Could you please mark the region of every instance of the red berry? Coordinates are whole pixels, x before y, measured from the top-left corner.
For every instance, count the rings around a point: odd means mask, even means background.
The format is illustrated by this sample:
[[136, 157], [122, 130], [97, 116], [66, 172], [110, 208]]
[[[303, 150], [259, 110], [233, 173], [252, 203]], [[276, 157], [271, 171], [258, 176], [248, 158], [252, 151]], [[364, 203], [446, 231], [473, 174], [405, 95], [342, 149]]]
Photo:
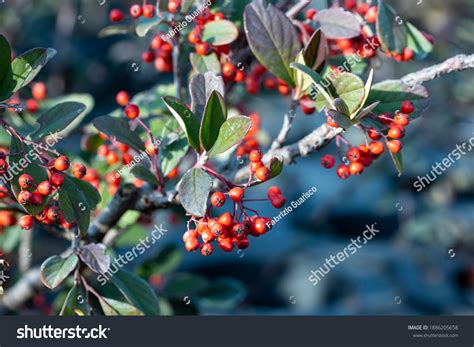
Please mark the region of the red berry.
[[281, 195], [281, 189], [280, 191], [279, 187], [275, 186], [272, 186], [268, 189], [267, 196], [270, 198], [271, 195]]
[[253, 222], [252, 228], [257, 234], [261, 235], [265, 233], [270, 229], [270, 225], [267, 225], [267, 221], [268, 222], [266, 218], [258, 217]]
[[368, 136], [373, 140], [377, 140], [381, 138], [381, 136], [379, 132], [374, 128], [370, 128], [368, 131]]
[[37, 187], [37, 190], [41, 195], [46, 196], [47, 196], [51, 193], [52, 189], [51, 185], [49, 181], [43, 181], [39, 183]]
[[232, 216], [229, 212], [225, 212], [225, 213], [221, 215], [218, 219], [218, 223], [225, 227], [229, 227], [232, 226], [233, 222], [233, 218]]
[[7, 197], [9, 192], [8, 188], [7, 188], [4, 186], [0, 186], [0, 198], [2, 198]]
[[375, 23], [377, 19], [378, 11], [378, 7], [376, 6], [371, 6], [367, 11], [365, 15], [365, 19], [367, 22], [368, 23]]
[[25, 106], [26, 110], [30, 113], [34, 113], [38, 112], [40, 108], [38, 103], [37, 100], [33, 99], [28, 99], [25, 104]]
[[37, 206], [42, 204], [43, 203], [43, 199], [42, 196], [39, 192], [35, 191], [36, 192], [32, 192], [31, 203], [33, 205]]
[[116, 96], [116, 101], [118, 105], [122, 106], [126, 106], [129, 102], [130, 98], [128, 93], [125, 91], [120, 91]]
[[86, 168], [83, 164], [79, 163], [76, 163], [72, 165], [72, 172], [73, 176], [79, 179], [82, 179], [86, 174], [87, 170]]
[[225, 238], [223, 239], [222, 239], [218, 242], [219, 246], [222, 250], [226, 252], [230, 252], [232, 251], [234, 246], [231, 239], [229, 238]]
[[18, 195], [18, 202], [23, 205], [25, 205], [31, 202], [32, 196], [32, 195], [29, 191], [23, 190], [25, 191], [21, 191]]
[[181, 2], [178, 0], [169, 0], [168, 5], [168, 11], [171, 13], [177, 13], [179, 10], [180, 5], [181, 7]]
[[185, 242], [185, 247], [188, 252], [191, 252], [196, 250], [199, 246], [199, 242], [197, 238], [198, 237], [188, 237]]
[[67, 156], [59, 156], [54, 162], [54, 168], [59, 171], [63, 171], [67, 170], [70, 166], [70, 162]]
[[217, 12], [219, 13], [215, 13], [214, 17], [214, 21], [216, 21], [221, 20], [225, 18], [224, 14], [221, 12]]
[[250, 166], [251, 172], [255, 173], [259, 168], [263, 166], [263, 164], [260, 160], [259, 162], [251, 162]]
[[240, 187], [234, 187], [236, 188], [232, 188], [229, 192], [229, 197], [235, 202], [241, 202], [244, 196], [244, 189]]
[[398, 140], [392, 140], [387, 142], [387, 146], [391, 153], [397, 153], [401, 151], [402, 145], [400, 141]]
[[116, 9], [112, 9], [110, 12], [109, 17], [112, 22], [119, 22], [123, 20], [124, 19], [124, 15], [121, 10]]
[[226, 200], [226, 199], [225, 195], [221, 192], [217, 192], [213, 193], [210, 200], [212, 206], [219, 207], [223, 206]]
[[270, 175], [270, 171], [264, 166], [263, 166], [256, 170], [255, 175], [260, 181], [264, 181], [268, 180]]
[[141, 6], [137, 4], [130, 6], [130, 13], [132, 16], [132, 17], [136, 18], [140, 17], [143, 13], [143, 10]]
[[150, 63], [154, 61], [155, 57], [154, 53], [150, 51], [146, 51], [142, 53], [142, 60], [146, 63]]
[[364, 169], [364, 165], [358, 162], [352, 162], [350, 165], [350, 171], [351, 175], [358, 175], [362, 173]]
[[408, 48], [404, 48], [402, 55], [402, 60], [406, 62], [412, 60], [414, 56], [414, 52], [413, 50]]
[[369, 149], [372, 154], [377, 156], [383, 153], [384, 152], [384, 148], [383, 143], [376, 141], [374, 141], [369, 144]]
[[404, 136], [404, 128], [400, 126], [394, 126], [390, 128], [387, 135], [391, 138], [393, 139], [397, 139], [405, 137]]
[[23, 174], [19, 177], [18, 182], [18, 183], [21, 189], [27, 189], [33, 186], [34, 182], [34, 181], [33, 177], [28, 174]]
[[47, 212], [47, 218], [52, 222], [57, 222], [60, 218], [60, 211], [58, 207], [54, 206], [52, 207], [50, 207]]
[[119, 157], [117, 153], [113, 151], [110, 151], [108, 155], [106, 157], [106, 162], [108, 165], [112, 165], [116, 164], [119, 160]]
[[397, 113], [394, 118], [394, 120], [393, 120], [396, 125], [402, 126], [406, 126], [408, 125], [410, 121], [408, 115], [401, 113]]
[[310, 9], [308, 10], [307, 10], [305, 15], [306, 19], [311, 20], [313, 19], [317, 12], [318, 11], [314, 9]]
[[157, 149], [155, 145], [149, 140], [148, 139], [145, 143], [145, 149], [148, 155], [152, 156], [157, 154]]
[[327, 154], [322, 157], [320, 162], [323, 167], [327, 169], [328, 169], [332, 168], [335, 164], [335, 158], [331, 155]]
[[277, 208], [281, 208], [282, 207], [286, 204], [286, 200], [283, 196], [279, 194], [276, 194], [271, 197], [270, 196], [270, 201], [273, 207]]
[[150, 44], [150, 47], [155, 50], [157, 50], [162, 46], [164, 42], [161, 36], [159, 35], [155, 35], [157, 36], [154, 36]]
[[346, 154], [346, 156], [350, 162], [355, 162], [359, 161], [361, 157], [361, 153], [359, 149], [355, 147], [352, 147]]
[[8, 164], [4, 159], [0, 159], [0, 174], [2, 174], [2, 175], [7, 172], [8, 168]]
[[37, 82], [32, 85], [32, 94], [35, 99], [39, 101], [44, 100], [46, 97], [46, 85], [42, 82]]
[[247, 237], [240, 239], [236, 244], [237, 248], [242, 250], [248, 248], [249, 246], [249, 241]]
[[218, 222], [213, 223], [215, 224], [210, 225], [211, 232], [217, 237], [222, 235], [225, 233], [225, 229], [223, 225]]
[[50, 178], [49, 180], [52, 185], [57, 187], [61, 186], [64, 180], [64, 176], [62, 174], [58, 173], [53, 173]]
[[193, 31], [191, 31], [188, 36], [188, 39], [191, 44], [195, 44], [201, 42], [202, 36], [202, 35], [195, 30]]
[[135, 119], [139, 116], [140, 110], [138, 106], [134, 104], [130, 104], [126, 106], [124, 111], [126, 116], [130, 119]]
[[110, 151], [107, 145], [103, 144], [104, 145], [100, 145], [97, 150], [97, 154], [102, 157], [106, 157], [110, 152]]
[[300, 105], [302, 110], [305, 115], [310, 115], [314, 113], [316, 109], [315, 106], [314, 101], [309, 98], [310, 97], [304, 96], [300, 101]]
[[32, 228], [34, 221], [31, 215], [23, 215], [19, 220], [19, 224], [21, 228], [25, 230], [29, 230]]
[[236, 237], [240, 237], [244, 235], [246, 229], [244, 225], [240, 223], [236, 223], [232, 228], [232, 235]]
[[400, 111], [405, 114], [410, 114], [414, 112], [414, 104], [410, 101], [404, 101], [402, 104]]
[[222, 72], [223, 76], [228, 77], [226, 78], [232, 79], [235, 77], [237, 70], [235, 65], [231, 63], [225, 63], [222, 67]]
[[213, 251], [213, 247], [211, 243], [203, 243], [205, 244], [201, 245], [200, 250], [201, 255], [206, 256], [207, 256], [211, 255]]
[[349, 178], [351, 174], [350, 169], [349, 167], [344, 164], [342, 164], [338, 166], [337, 170], [337, 174], [341, 179], [345, 179]]
[[208, 242], [212, 242], [216, 237], [216, 235], [208, 228], [207, 228], [203, 230], [201, 234], [202, 240], [207, 243]]
[[197, 43], [195, 47], [196, 51], [196, 53], [203, 56], [208, 54], [210, 48], [208, 43], [202, 42], [201, 43]]
[[155, 15], [155, 7], [153, 5], [149, 4], [148, 4], [143, 7], [143, 16], [146, 18], [153, 18]]

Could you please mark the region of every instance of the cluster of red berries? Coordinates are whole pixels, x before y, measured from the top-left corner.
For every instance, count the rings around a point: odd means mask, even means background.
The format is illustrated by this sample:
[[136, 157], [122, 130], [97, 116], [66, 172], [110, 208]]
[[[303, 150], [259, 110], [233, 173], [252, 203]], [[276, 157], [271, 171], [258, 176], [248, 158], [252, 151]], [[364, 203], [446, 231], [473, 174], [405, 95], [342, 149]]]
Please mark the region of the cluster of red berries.
[[[209, 214], [199, 220], [193, 220], [197, 229], [188, 229], [183, 236], [186, 250], [190, 252], [200, 249], [200, 253], [204, 256], [209, 256], [213, 251], [213, 242], [216, 241], [219, 247], [226, 252], [231, 252], [235, 247], [242, 250], [248, 248], [249, 244], [249, 236], [257, 237], [266, 233], [272, 228], [272, 222], [270, 218], [262, 217], [257, 214], [252, 216], [248, 215], [245, 210], [244, 203], [245, 188], [239, 187], [234, 187], [225, 193], [221, 192], [216, 192], [211, 195], [210, 199], [211, 207], [220, 208], [225, 204], [227, 197], [234, 202], [234, 214], [225, 212], [214, 218], [209, 217]], [[268, 198], [275, 208], [281, 208], [286, 202], [278, 187], [274, 186], [268, 190]], [[239, 208], [241, 212], [239, 219], [236, 215]], [[200, 236], [202, 243], [198, 240]]]
[[241, 144], [237, 148], [235, 154], [238, 157], [243, 157], [248, 154], [253, 150], [260, 150], [260, 145], [256, 138], [260, 130], [260, 115], [254, 112], [248, 115], [252, 122], [252, 126], [246, 135], [243, 139]]
[[171, 42], [167, 42], [163, 40], [162, 36], [156, 34], [151, 41], [148, 50], [142, 53], [142, 60], [146, 63], [153, 63], [156, 70], [165, 73], [169, 73], [173, 71], [172, 55], [172, 51], [173, 47]]
[[[131, 5], [129, 10], [130, 14], [133, 18], [137, 19], [141, 17], [147, 18], [149, 19], [155, 17], [156, 12], [155, 10], [155, 6], [151, 4], [146, 4], [146, 3], [142, 6], [135, 4]], [[109, 14], [110, 21], [115, 22], [122, 22], [125, 18], [125, 14], [119, 9], [112, 9]]]
[[[387, 149], [391, 152], [396, 154], [400, 152], [402, 148], [401, 138], [405, 137], [405, 127], [410, 123], [409, 115], [414, 112], [414, 107], [413, 103], [409, 101], [404, 101], [399, 111], [397, 111], [393, 117], [389, 112], [378, 116], [378, 120], [384, 125], [384, 130], [380, 131], [374, 128], [363, 128], [367, 138], [372, 142], [367, 141], [367, 144], [362, 144], [356, 147], [352, 147], [347, 151], [346, 156], [349, 164], [341, 163], [337, 168], [336, 173], [342, 179], [346, 179], [353, 175], [360, 175], [364, 170], [364, 168], [369, 166], [384, 152], [385, 148], [383, 142], [377, 140], [384, 138]], [[324, 155], [321, 160], [321, 165], [325, 168], [330, 169], [335, 165], [336, 159], [331, 155]], [[337, 127], [337, 124], [330, 120], [327, 124]]]
[[[18, 179], [18, 184], [21, 190], [18, 194], [17, 201], [24, 206], [37, 206], [42, 205], [44, 200], [55, 193], [63, 183], [64, 179], [63, 172], [67, 170], [71, 167], [72, 175], [81, 180], [86, 174], [87, 169], [83, 164], [77, 163], [72, 165], [66, 156], [61, 156], [48, 162], [48, 180], [35, 184], [33, 177], [28, 174], [22, 174]], [[50, 205], [44, 208], [42, 212], [35, 216], [37, 220], [45, 224], [59, 223], [63, 227], [67, 229], [71, 227], [70, 223], [66, 222], [63, 218], [56, 201], [52, 201]], [[20, 218], [19, 223], [20, 227], [24, 229], [31, 229], [34, 221], [33, 217], [28, 214]], [[1, 193], [0, 197], [5, 197], [7, 194], [6, 188]]]
[[246, 85], [246, 89], [248, 93], [254, 95], [260, 92], [261, 84], [267, 90], [277, 90], [280, 94], [285, 96], [290, 94], [291, 90], [287, 83], [277, 78], [268, 72], [265, 67], [257, 63], [251, 70], [245, 80]]
[[[32, 98], [28, 98], [25, 103], [25, 109], [30, 113], [35, 114], [40, 110], [40, 106], [39, 102], [45, 100], [47, 96], [47, 89], [45, 83], [41, 82], [37, 82], [32, 84], [31, 88], [31, 92]], [[11, 97], [8, 102], [10, 104], [20, 104], [20, 100], [17, 93], [15, 96]]]

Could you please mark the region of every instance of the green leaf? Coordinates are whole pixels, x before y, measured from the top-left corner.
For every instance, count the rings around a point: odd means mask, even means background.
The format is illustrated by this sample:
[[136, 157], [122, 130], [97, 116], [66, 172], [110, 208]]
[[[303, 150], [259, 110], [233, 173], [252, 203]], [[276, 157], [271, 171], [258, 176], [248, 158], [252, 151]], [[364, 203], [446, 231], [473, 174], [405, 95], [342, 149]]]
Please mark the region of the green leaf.
[[[4, 36], [0, 34], [0, 84], [1, 86], [4, 79], [5, 79], [7, 75], [11, 75], [11, 50], [10, 46], [8, 42]], [[0, 95], [1, 94], [5, 93], [1, 90], [0, 91]]]
[[103, 38], [115, 35], [124, 35], [129, 34], [134, 31], [134, 26], [130, 25], [122, 24], [116, 24], [118, 25], [114, 25], [108, 26], [100, 30], [98, 34], [98, 38]]
[[353, 124], [348, 115], [342, 113], [334, 110], [329, 110], [328, 112], [330, 116], [334, 119], [334, 121], [338, 123], [340, 127], [341, 127], [345, 130], [349, 129]]
[[[319, 28], [312, 36], [309, 41], [304, 50], [301, 51], [298, 55], [295, 62], [307, 66], [312, 70], [321, 73], [328, 55], [328, 46], [326, 37]], [[312, 82], [311, 78], [306, 74], [296, 68], [294, 71], [294, 79], [300, 93], [300, 96], [304, 95], [306, 90], [311, 86]]]
[[146, 315], [159, 315], [159, 302], [155, 293], [148, 283], [139, 277], [128, 271], [120, 269], [111, 278], [113, 283], [131, 304]]
[[223, 96], [225, 96], [225, 90], [223, 78], [212, 72], [207, 72], [203, 74], [198, 74], [194, 76], [191, 80], [189, 90], [191, 96], [192, 104], [192, 110], [196, 116], [202, 119], [207, 101], [213, 91], [217, 91]]
[[87, 302], [87, 292], [82, 286], [78, 286], [74, 285], [68, 293], [66, 297], [59, 315], [64, 316], [71, 316], [75, 315], [78, 310], [85, 315], [90, 315], [90, 308]]
[[176, 98], [168, 96], [169, 97], [163, 97], [163, 100], [170, 111], [186, 134], [189, 142], [192, 147], [198, 152], [200, 152], [199, 130], [199, 126], [195, 117], [193, 113], [183, 102]]
[[202, 41], [217, 46], [226, 45], [231, 43], [237, 39], [239, 34], [237, 27], [229, 20], [220, 20], [218, 21], [212, 21], [205, 24], [203, 29], [202, 36]]
[[64, 137], [69, 135], [75, 128], [79, 126], [82, 121], [93, 109], [95, 104], [94, 99], [91, 94], [87, 94], [74, 93], [53, 98], [49, 98], [40, 104], [42, 109], [52, 108], [59, 104], [71, 102], [83, 104], [85, 106], [85, 110], [68, 125], [64, 129], [59, 132], [59, 136]]
[[234, 279], [229, 278], [227, 279], [219, 279], [210, 284], [206, 289], [199, 293], [199, 304], [209, 309], [230, 309], [242, 303], [246, 295], [246, 289], [242, 283]]
[[11, 253], [17, 246], [20, 242], [22, 236], [24, 232], [18, 225], [16, 225], [5, 229], [3, 233], [1, 234], [0, 235], [0, 247], [4, 253]]
[[29, 84], [47, 63], [56, 53], [55, 49], [47, 48], [35, 48], [15, 58], [11, 64], [11, 69], [12, 73], [11, 76], [6, 75], [0, 86], [0, 90], [2, 93], [0, 96], [0, 100], [7, 99], [11, 95], [23, 87]]
[[349, 114], [351, 119], [353, 119], [357, 117], [359, 113], [363, 108], [366, 102], [369, 95], [370, 95], [370, 91], [372, 87], [373, 77], [373, 69], [371, 69], [367, 80], [365, 84], [364, 91], [364, 96], [360, 103], [358, 107], [357, 107], [350, 113]]
[[140, 152], [144, 150], [145, 146], [144, 142], [140, 138], [137, 132], [130, 130], [129, 122], [124, 119], [120, 118], [116, 118], [109, 116], [101, 116], [93, 119], [93, 125], [100, 131], [108, 135], [116, 138], [116, 140], [129, 146], [135, 149]]
[[379, 114], [386, 112], [394, 113], [395, 111], [399, 110], [403, 102], [407, 100], [413, 102], [415, 108], [414, 112], [410, 115], [410, 118], [417, 118], [429, 107], [429, 95], [427, 89], [421, 85], [416, 85], [410, 86], [398, 80], [390, 80], [382, 82], [373, 85], [370, 92], [369, 96], [366, 101], [365, 105], [369, 105], [375, 102], [380, 101], [377, 107], [373, 111], [374, 113]]
[[235, 116], [226, 120], [222, 125], [220, 129], [218, 137], [214, 145], [209, 151], [209, 157], [225, 152], [237, 144], [243, 139], [250, 129], [252, 125], [252, 122], [250, 118], [245, 116]]
[[69, 222], [77, 221], [78, 227], [81, 234], [86, 235], [90, 222], [90, 214], [101, 200], [101, 197], [99, 193], [92, 185], [85, 181], [66, 175], [64, 175], [64, 181], [59, 192], [59, 205], [65, 219]]
[[[25, 143], [22, 144], [16, 136], [11, 136], [10, 152], [13, 154], [9, 156], [9, 167], [15, 167], [18, 169], [9, 169], [2, 177], [10, 181], [13, 193], [16, 197], [22, 191], [18, 183], [18, 178], [23, 174], [28, 174], [33, 177], [34, 181], [38, 183], [49, 179], [45, 169], [38, 165], [42, 164], [38, 152], [42, 155], [43, 149], [37, 147], [37, 151]], [[45, 198], [40, 206], [25, 205], [22, 207], [32, 215], [37, 215], [42, 211], [47, 201]]]
[[404, 169], [404, 165], [402, 153], [401, 151], [397, 153], [393, 153], [389, 151], [391, 158], [393, 162], [398, 173], [398, 176], [401, 176], [403, 172]]
[[188, 142], [184, 133], [182, 132], [177, 140], [168, 145], [161, 148], [160, 155], [161, 170], [162, 170], [164, 176], [166, 176], [178, 165], [189, 150], [189, 146]]
[[178, 191], [181, 204], [188, 213], [194, 216], [201, 217], [206, 213], [207, 207], [207, 201], [210, 190], [212, 186], [212, 179], [203, 169], [197, 168], [192, 168], [182, 178], [178, 186]]
[[113, 299], [105, 297], [101, 297], [100, 304], [106, 316], [117, 316], [115, 315], [124, 316], [140, 316], [144, 314], [135, 307], [127, 303]]
[[298, 70], [310, 77], [313, 82], [313, 87], [317, 89], [319, 92], [317, 96], [320, 97], [322, 96], [324, 98], [323, 102], [323, 106], [327, 104], [328, 109], [333, 108], [333, 99], [323, 87], [322, 85], [321, 85], [323, 81], [320, 75], [316, 72], [312, 70], [308, 67], [299, 63], [292, 63], [290, 66], [293, 68]]
[[216, 141], [219, 135], [219, 131], [222, 125], [226, 121], [227, 115], [227, 111], [225, 103], [223, 96], [216, 91], [213, 91], [210, 96], [205, 107], [204, 114], [201, 124], [200, 131], [200, 140], [201, 144], [206, 151], [212, 148]]
[[162, 22], [162, 18], [156, 17], [149, 19], [142, 17], [139, 21], [139, 22], [136, 26], [135, 30], [136, 34], [140, 37], [143, 37], [147, 35], [150, 30], [151, 30], [157, 26]]
[[39, 140], [44, 137], [53, 134], [62, 130], [72, 123], [80, 114], [86, 110], [86, 105], [76, 102], [65, 102], [57, 105], [52, 108], [41, 113], [37, 121], [39, 128], [34, 131], [30, 136], [35, 141]]
[[335, 56], [331, 56], [328, 60], [329, 60], [329, 65], [339, 66], [343, 67], [347, 71], [353, 73], [357, 75], [362, 75], [366, 72], [369, 67], [369, 64], [367, 60], [361, 58], [357, 59], [353, 58], [356, 56], [349, 56], [347, 57], [343, 55], [339, 55]]
[[169, 244], [164, 247], [160, 249], [156, 256], [152, 257], [149, 261], [145, 262], [140, 268], [138, 274], [142, 277], [148, 277], [152, 275], [161, 275], [169, 273], [175, 270], [179, 265], [182, 259], [182, 253], [180, 247], [172, 244]]
[[390, 6], [386, 4], [383, 0], [379, 0], [378, 5], [378, 15], [376, 24], [377, 36], [379, 37], [383, 50], [388, 50], [392, 52], [401, 53], [407, 45], [407, 27], [403, 21], [400, 25], [397, 21], [397, 15], [394, 9]]
[[258, 61], [277, 77], [287, 83], [290, 87], [294, 87], [293, 74], [289, 66], [295, 59], [301, 48], [299, 37], [295, 28], [286, 15], [280, 10], [271, 4], [266, 8], [262, 0], [255, 0], [246, 7], [244, 14], [244, 26], [246, 35], [251, 49]]
[[[350, 114], [352, 114], [360, 108], [364, 99], [365, 95], [365, 87], [364, 83], [358, 76], [351, 73], [346, 72], [338, 75], [331, 81], [331, 93], [334, 98], [339, 98], [343, 100], [346, 104], [348, 108]], [[329, 110], [330, 106], [324, 98], [319, 94], [316, 100], [316, 105], [319, 110], [322, 106], [326, 106]]]
[[[135, 95], [132, 99], [132, 103], [137, 105], [140, 109], [140, 118], [144, 118], [152, 116], [157, 116], [162, 114], [168, 110], [161, 97], [174, 93], [174, 84], [159, 84], [157, 86], [139, 93]], [[121, 109], [116, 112], [121, 115], [123, 111]]]
[[192, 301], [192, 296], [207, 288], [209, 282], [204, 278], [200, 276], [188, 273], [181, 273], [174, 276], [165, 286], [163, 290], [168, 297], [175, 298], [183, 299], [183, 297], [188, 296]]
[[315, 20], [319, 22], [322, 30], [328, 39], [342, 39], [344, 38], [349, 39], [359, 36], [361, 31], [361, 26], [356, 16], [350, 12], [346, 11], [339, 7], [332, 8], [320, 11], [316, 14]]
[[158, 186], [159, 184], [158, 180], [157, 179], [154, 174], [150, 171], [150, 168], [148, 168], [142, 165], [138, 164], [139, 165], [135, 165], [131, 170], [131, 173], [136, 177], [140, 179], [149, 183], [154, 186]]
[[45, 260], [42, 264], [40, 270], [40, 277], [43, 284], [50, 289], [54, 289], [63, 282], [76, 267], [78, 265], [79, 259], [74, 253], [65, 258], [58, 256], [52, 256]]
[[221, 74], [221, 65], [217, 56], [216, 53], [213, 52], [205, 56], [199, 54], [193, 53], [190, 54], [190, 61], [195, 71], [195, 72], [203, 74], [207, 72], [212, 72], [216, 74]]
[[411, 23], [407, 23], [407, 29], [408, 33], [407, 40], [407, 47], [414, 51], [415, 59], [420, 60], [425, 59], [428, 54], [432, 52], [433, 48], [433, 44], [413, 25]]

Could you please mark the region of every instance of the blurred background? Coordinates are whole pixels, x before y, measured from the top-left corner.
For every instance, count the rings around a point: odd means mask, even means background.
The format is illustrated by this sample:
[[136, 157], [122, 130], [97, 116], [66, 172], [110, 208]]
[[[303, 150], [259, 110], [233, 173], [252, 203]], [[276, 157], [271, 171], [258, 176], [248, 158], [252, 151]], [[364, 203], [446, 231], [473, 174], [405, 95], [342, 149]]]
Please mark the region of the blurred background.
[[[337, 151], [334, 144], [307, 158], [299, 158], [294, 166], [286, 167], [275, 183], [280, 186], [289, 204], [314, 186], [318, 192], [280, 221], [270, 233], [253, 241], [248, 250], [228, 254], [218, 251], [206, 258], [183, 250], [181, 238], [186, 226], [180, 210], [157, 212], [152, 221], [163, 225], [168, 231], [158, 244], [157, 249], [128, 267], [140, 271], [160, 291], [176, 276], [192, 281], [232, 278], [242, 294], [214, 307], [203, 300], [193, 303], [200, 314], [335, 315], [397, 314], [474, 314], [474, 157], [472, 152], [465, 155], [428, 187], [418, 193], [412, 186], [418, 176], [424, 176], [454, 149], [474, 136], [473, 110], [474, 102], [474, 70], [448, 75], [426, 84], [431, 96], [431, 109], [410, 126], [404, 143], [405, 171], [400, 179], [387, 155], [360, 176], [341, 182], [332, 170], [325, 170], [318, 164], [322, 155]], [[150, 41], [128, 35], [99, 39], [97, 33], [108, 24], [108, 11], [115, 7], [125, 9], [133, 2], [117, 1], [68, 0], [64, 1], [5, 0], [0, 2], [0, 32], [7, 36], [17, 53], [36, 47], [53, 47], [59, 52], [36, 79], [46, 83], [51, 97], [73, 93], [90, 93], [96, 104], [85, 122], [113, 111], [115, 94], [123, 88], [134, 94], [157, 84], [170, 83], [171, 76], [157, 73], [152, 66], [143, 64], [140, 57]], [[403, 18], [435, 37], [435, 51], [424, 61], [401, 64], [385, 59], [377, 61], [376, 80], [392, 79], [442, 61], [457, 54], [474, 53], [474, 0], [455, 1], [429, 0], [417, 5], [412, 1], [390, 0], [391, 4]], [[269, 138], [277, 133], [289, 100], [269, 91], [245, 99], [245, 110], [258, 112]], [[326, 258], [341, 251], [369, 225], [375, 224], [380, 233], [356, 253], [332, 270], [315, 287], [308, 279], [312, 271], [323, 265]], [[296, 141], [323, 122], [323, 117], [298, 114], [288, 142]], [[168, 264], [172, 270], [168, 275], [149, 268], [155, 258], [164, 255], [163, 249], [173, 253], [173, 259]], [[168, 288], [172, 300], [185, 304], [194, 298]], [[260, 212], [271, 217], [279, 213], [268, 204], [256, 203]], [[80, 137], [72, 137], [63, 144], [66, 152], [74, 152]], [[117, 253], [135, 243], [134, 239], [122, 238]], [[36, 256], [39, 264], [49, 252], [43, 248]], [[20, 313], [36, 313], [34, 301]], [[267, 186], [254, 189], [255, 196], [265, 195]], [[361, 139], [350, 131], [346, 138], [355, 143]], [[49, 240], [36, 235], [35, 243], [46, 244]], [[58, 301], [57, 295], [49, 293], [45, 301]], [[324, 8], [323, 2], [313, 1], [312, 8]], [[193, 313], [184, 309], [173, 313]], [[131, 224], [126, 228], [139, 228]]]

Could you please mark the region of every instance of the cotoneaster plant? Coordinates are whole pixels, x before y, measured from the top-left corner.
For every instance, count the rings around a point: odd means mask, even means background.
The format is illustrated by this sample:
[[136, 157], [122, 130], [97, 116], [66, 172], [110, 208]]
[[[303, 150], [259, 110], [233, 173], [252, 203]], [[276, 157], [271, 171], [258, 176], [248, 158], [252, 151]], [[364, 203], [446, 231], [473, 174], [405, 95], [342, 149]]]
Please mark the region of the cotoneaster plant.
[[[37, 48], [15, 57], [5, 36], [0, 36], [0, 100], [1, 124], [9, 143], [0, 152], [1, 231], [5, 233], [19, 225], [26, 235], [36, 230], [44, 230], [69, 242], [71, 246], [61, 254], [48, 257], [39, 268], [33, 268], [23, 255], [23, 274], [0, 297], [0, 309], [16, 310], [29, 301], [41, 283], [48, 289], [64, 288], [55, 312], [63, 314], [150, 315], [173, 312], [177, 292], [193, 293], [194, 297], [209, 300], [215, 286], [224, 287], [237, 304], [242, 300], [242, 285], [234, 281], [214, 283], [194, 275], [168, 274], [178, 263], [179, 249], [164, 249], [156, 263], [152, 260], [141, 265], [136, 273], [119, 269], [102, 289], [96, 277], [108, 272], [121, 236], [149, 224], [152, 212], [181, 206], [187, 218], [183, 221], [175, 213], [169, 222], [182, 225], [184, 249], [207, 257], [219, 250], [226, 252], [240, 251], [249, 247], [253, 238], [265, 235], [272, 227], [271, 220], [259, 212], [257, 203], [270, 203], [276, 210], [285, 207], [284, 190], [270, 182], [299, 156], [307, 156], [335, 142], [336, 153], [321, 155], [321, 165], [344, 179], [362, 174], [377, 159], [388, 153], [400, 175], [403, 170], [403, 138], [412, 136], [407, 127], [427, 109], [430, 97], [423, 83], [449, 72], [473, 67], [472, 58], [460, 56], [396, 80], [373, 82], [377, 75], [374, 62], [381, 59], [390, 59], [400, 64], [423, 59], [433, 50], [433, 38], [402, 18], [385, 2], [340, 1], [324, 10], [305, 9], [310, 1], [284, 2], [266, 6], [262, 0], [246, 1], [204, 2], [170, 0], [132, 4], [128, 8], [110, 9], [110, 21], [115, 23], [99, 32], [100, 37], [134, 34], [149, 43], [145, 52], [136, 52], [137, 58], [154, 65], [159, 74], [173, 74], [173, 83], [160, 85], [133, 95], [125, 90], [117, 90], [115, 100], [119, 108], [110, 114], [93, 118], [92, 124], [83, 124], [84, 117], [94, 108], [91, 95], [78, 94], [49, 99], [46, 83], [32, 81], [56, 53], [53, 49]], [[246, 95], [259, 93], [262, 88], [278, 93], [290, 104], [279, 132], [271, 143], [260, 123], [260, 116], [245, 104]], [[297, 111], [326, 120], [295, 143], [286, 143], [293, 123], [298, 120]], [[55, 145], [71, 132], [82, 133], [81, 151], [58, 153]], [[366, 140], [352, 145], [344, 135], [358, 130]], [[268, 186], [266, 196], [253, 198], [252, 187], [263, 184]], [[30, 238], [24, 236], [22, 248], [36, 252]], [[49, 313], [42, 294], [32, 299]]]

